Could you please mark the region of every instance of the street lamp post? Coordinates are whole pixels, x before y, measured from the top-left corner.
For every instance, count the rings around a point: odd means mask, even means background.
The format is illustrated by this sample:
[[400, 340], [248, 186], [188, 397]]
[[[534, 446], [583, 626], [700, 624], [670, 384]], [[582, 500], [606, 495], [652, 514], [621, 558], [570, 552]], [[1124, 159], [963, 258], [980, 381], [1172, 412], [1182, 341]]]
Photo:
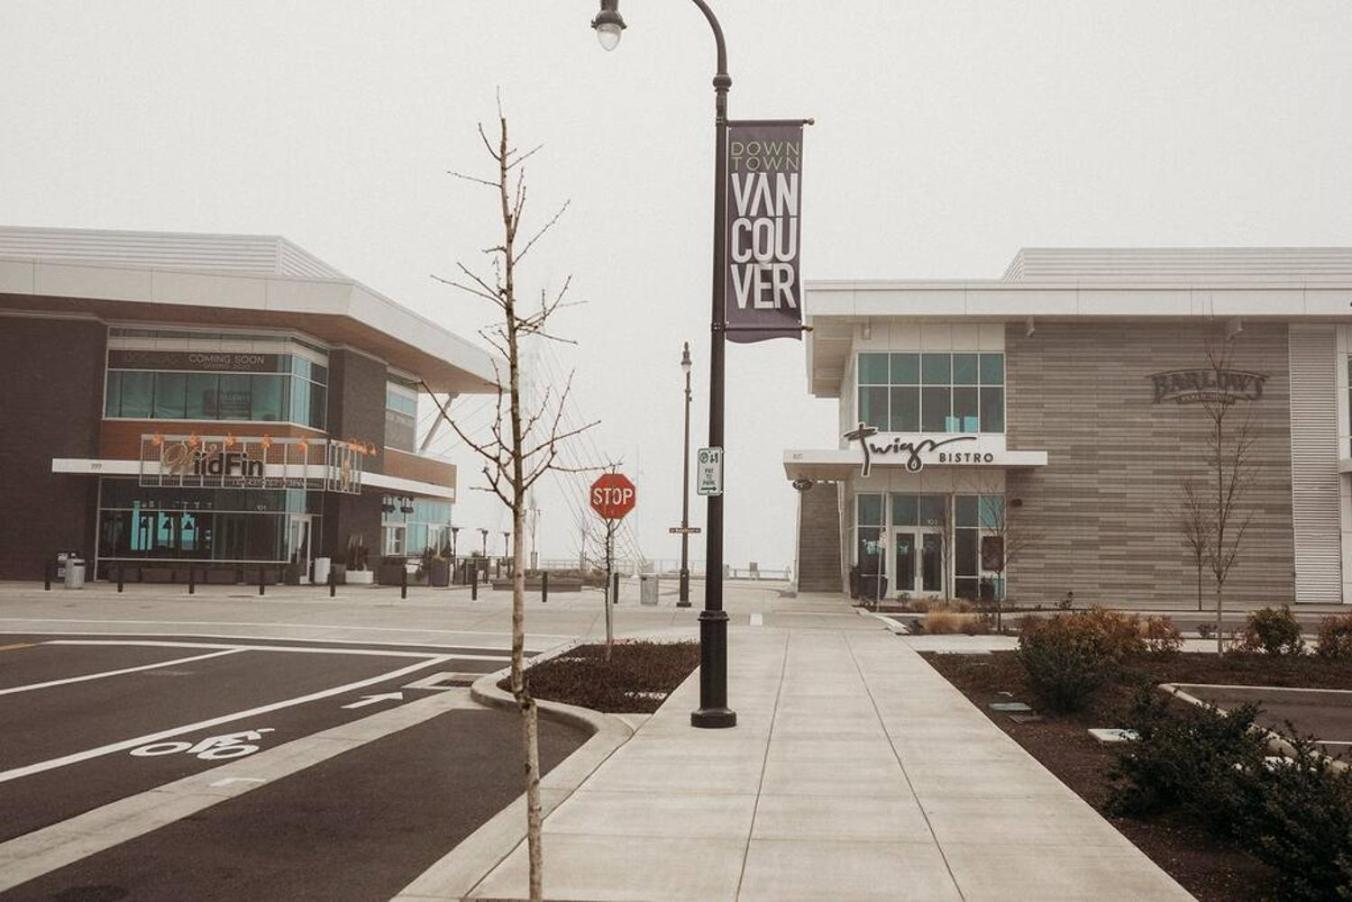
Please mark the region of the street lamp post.
[[452, 525], [449, 528], [451, 535], [451, 580], [448, 582], [454, 582], [457, 569], [457, 537], [460, 527]]
[[[724, 444], [725, 279], [723, 269], [726, 251], [723, 222], [726, 205], [727, 163], [727, 97], [732, 81], [727, 71], [726, 47], [721, 27], [706, 0], [692, 0], [711, 26], [716, 46], [716, 73], [712, 81], [715, 93], [715, 166], [710, 369], [709, 447], [722, 448]], [[701, 651], [699, 708], [691, 714], [691, 725], [702, 728], [727, 728], [736, 726], [736, 713], [727, 706], [727, 615], [723, 608], [723, 496], [707, 495], [705, 605], [699, 616]], [[591, 23], [604, 50], [614, 50], [626, 25], [618, 10], [618, 0], [600, 0], [600, 10]]]
[[691, 377], [692, 364], [687, 341], [684, 345], [680, 365], [684, 374], [685, 384], [683, 463], [683, 485], [681, 533], [681, 560], [679, 579], [678, 607], [690, 607], [689, 590], [688, 546], [689, 540], [689, 457], [690, 435]]
[[478, 528], [481, 534], [482, 546], [482, 555], [485, 559], [487, 557], [486, 550], [486, 543], [489, 532], [488, 528]]

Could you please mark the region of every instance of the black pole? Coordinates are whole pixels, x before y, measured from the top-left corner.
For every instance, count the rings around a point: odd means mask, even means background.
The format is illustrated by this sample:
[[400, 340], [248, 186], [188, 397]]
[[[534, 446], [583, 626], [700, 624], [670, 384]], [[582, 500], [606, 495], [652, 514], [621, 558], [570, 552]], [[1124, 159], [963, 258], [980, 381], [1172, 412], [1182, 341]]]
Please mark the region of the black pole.
[[400, 593], [401, 599], [407, 599], [408, 575], [407, 563], [406, 563], [401, 566]]
[[548, 571], [543, 571], [541, 574], [541, 603], [547, 603], [548, 597], [548, 579], [549, 575]]
[[336, 591], [336, 572], [331, 565], [329, 572], [328, 571], [327, 583], [329, 591], [329, 597], [334, 598]]
[[690, 607], [688, 554], [689, 538], [689, 470], [691, 390], [691, 365], [688, 342], [684, 344], [682, 362], [685, 378], [684, 442], [683, 447], [683, 476], [681, 554], [679, 577], [678, 607]]
[[[713, 80], [715, 95], [715, 164], [710, 370], [709, 448], [724, 448], [725, 258], [725, 223], [727, 172], [727, 97], [732, 81], [727, 71], [726, 47], [721, 27], [705, 0], [693, 0], [710, 24], [716, 42], [717, 72]], [[736, 714], [727, 705], [727, 615], [723, 608], [723, 496], [707, 495], [705, 605], [699, 616], [701, 649], [700, 680], [700, 707], [691, 714], [691, 726], [702, 728], [727, 728], [736, 726]]]
[[49, 561], [44, 564], [44, 591], [50, 591], [55, 565], [53, 562]]
[[262, 597], [265, 593], [265, 568], [261, 565], [258, 570], [258, 595]]
[[478, 568], [476, 563], [473, 567], [471, 574], [471, 601], [477, 601], [478, 587]]
[[119, 594], [124, 592], [124, 584], [125, 566], [120, 563], [117, 567], [117, 591]]
[[196, 576], [196, 568], [190, 565], [188, 569], [188, 594], [195, 594]]

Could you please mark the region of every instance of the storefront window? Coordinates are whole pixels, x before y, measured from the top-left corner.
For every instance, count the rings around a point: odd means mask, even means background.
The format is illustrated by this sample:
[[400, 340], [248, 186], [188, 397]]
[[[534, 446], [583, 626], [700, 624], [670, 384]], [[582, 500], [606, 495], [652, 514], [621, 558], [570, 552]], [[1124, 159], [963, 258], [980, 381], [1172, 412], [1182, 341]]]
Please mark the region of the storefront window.
[[449, 551], [452, 506], [450, 502], [424, 498], [411, 499], [406, 496], [385, 496], [382, 500], [384, 535], [382, 554], [416, 557], [428, 549]]
[[954, 561], [955, 593], [957, 597], [972, 600], [992, 600], [1003, 591], [999, 583], [1003, 566], [1001, 533], [1003, 529], [1004, 497], [999, 495], [957, 495], [954, 499]]
[[416, 436], [417, 388], [404, 380], [394, 381], [387, 382], [385, 444], [388, 447], [409, 452], [414, 451]]
[[880, 543], [883, 524], [883, 496], [879, 494], [858, 494], [856, 498], [856, 561], [862, 573], [877, 573], [881, 558], [881, 547]]
[[897, 353], [865, 352], [858, 356], [858, 419], [883, 431], [939, 433], [1002, 433], [1005, 427], [1004, 404], [1004, 355], [999, 353]]

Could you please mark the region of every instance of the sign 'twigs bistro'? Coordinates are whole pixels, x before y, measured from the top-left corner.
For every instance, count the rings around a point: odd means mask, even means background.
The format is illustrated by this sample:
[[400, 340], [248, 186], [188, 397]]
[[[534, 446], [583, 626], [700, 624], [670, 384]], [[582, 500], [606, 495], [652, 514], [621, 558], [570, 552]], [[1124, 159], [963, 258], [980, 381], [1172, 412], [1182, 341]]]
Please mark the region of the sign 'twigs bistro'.
[[1225, 406], [1231, 423], [1252, 422], [1252, 484], [1241, 501], [1242, 517], [1253, 516], [1225, 592], [1235, 606], [1352, 602], [1352, 248], [1280, 249], [1024, 249], [1000, 279], [957, 281], [828, 281], [808, 283], [803, 299], [809, 391], [838, 402], [838, 426], [817, 448], [784, 451], [785, 474], [800, 493], [797, 569], [799, 591], [881, 590], [889, 598], [1004, 598], [1052, 606], [1072, 593], [1075, 603], [1180, 609], [1196, 603], [1196, 568], [1178, 526], [1183, 483], [1207, 483], [1209, 407]]

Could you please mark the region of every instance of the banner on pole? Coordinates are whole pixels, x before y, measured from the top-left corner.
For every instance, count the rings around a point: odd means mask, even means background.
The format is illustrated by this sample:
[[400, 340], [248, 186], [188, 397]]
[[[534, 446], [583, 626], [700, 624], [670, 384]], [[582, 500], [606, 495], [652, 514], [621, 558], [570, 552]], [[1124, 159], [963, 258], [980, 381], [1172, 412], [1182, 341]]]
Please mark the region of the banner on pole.
[[799, 277], [801, 187], [801, 161], [803, 120], [729, 121], [728, 126], [725, 286], [726, 340], [747, 343], [782, 337], [801, 339], [801, 285]]

